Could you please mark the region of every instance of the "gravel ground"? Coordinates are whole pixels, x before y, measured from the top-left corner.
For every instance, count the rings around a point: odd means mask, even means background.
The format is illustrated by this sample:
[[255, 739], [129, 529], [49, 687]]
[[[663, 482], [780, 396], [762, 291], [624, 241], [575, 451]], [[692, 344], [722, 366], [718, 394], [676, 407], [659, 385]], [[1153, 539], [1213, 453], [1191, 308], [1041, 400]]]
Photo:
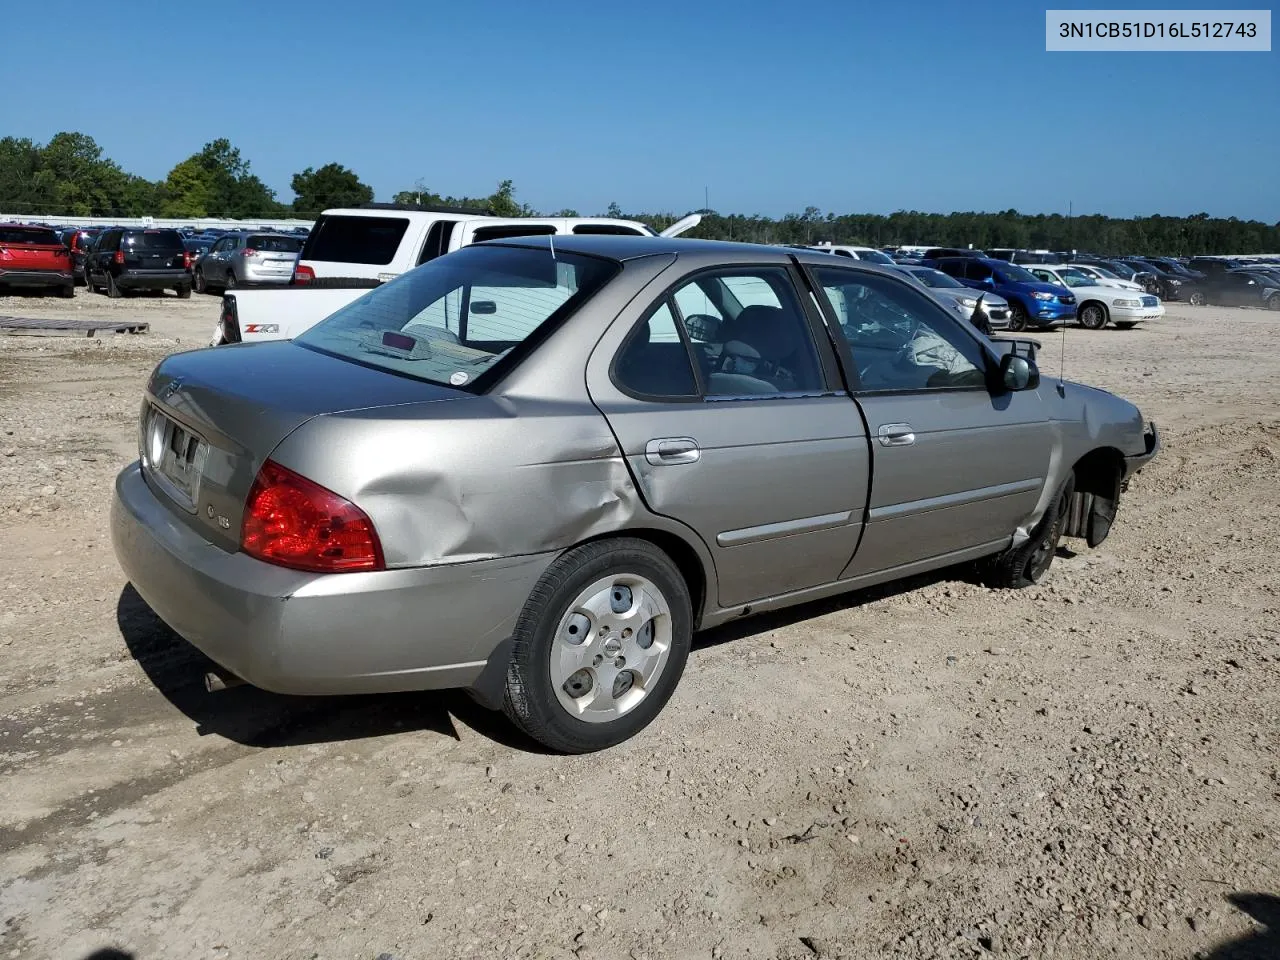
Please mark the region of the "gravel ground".
[[[170, 634], [127, 587], [112, 555], [105, 521], [114, 473], [134, 456], [139, 393], [153, 364], [169, 352], [205, 344], [218, 314], [216, 298], [111, 300], [79, 291], [75, 300], [0, 298], [0, 314], [148, 319], [150, 334], [92, 339], [0, 337], [0, 957], [81, 959], [112, 946], [145, 960], [168, 958], [625, 958], [1136, 957], [1280, 957], [1280, 467], [1280, 317], [1263, 312], [1172, 305], [1165, 321], [1129, 332], [1066, 331], [1067, 375], [1128, 395], [1161, 425], [1166, 450], [1131, 486], [1112, 537], [1098, 552], [1062, 553], [1040, 588], [996, 593], [967, 583], [961, 570], [739, 623], [702, 636], [670, 707], [641, 737], [607, 753], [567, 759], [543, 754], [460, 694], [300, 699], [240, 688], [209, 696], [198, 684], [201, 656]], [[1042, 367], [1056, 376], [1060, 343], [1047, 337]]]

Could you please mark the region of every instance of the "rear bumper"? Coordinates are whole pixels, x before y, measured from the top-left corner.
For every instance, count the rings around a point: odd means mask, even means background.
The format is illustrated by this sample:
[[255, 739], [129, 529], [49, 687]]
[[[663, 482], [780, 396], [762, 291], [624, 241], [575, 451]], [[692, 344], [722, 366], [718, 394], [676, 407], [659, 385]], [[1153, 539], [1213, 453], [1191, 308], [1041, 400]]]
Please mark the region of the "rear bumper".
[[122, 289], [157, 289], [174, 288], [191, 283], [191, 276], [183, 268], [159, 270], [132, 270], [121, 273], [115, 279], [116, 285]]
[[249, 266], [243, 266], [240, 277], [245, 284], [268, 285], [274, 284], [279, 285], [288, 284], [292, 278], [292, 269], [285, 273], [273, 272]]
[[70, 270], [61, 271], [49, 270], [29, 270], [0, 268], [0, 284], [14, 286], [33, 287], [56, 286], [66, 286], [74, 283], [74, 273]]
[[554, 554], [378, 572], [323, 575], [288, 570], [218, 548], [185, 525], [146, 483], [136, 461], [117, 476], [110, 528], [117, 559], [136, 590], [161, 619], [219, 665], [257, 687], [288, 694], [341, 694], [467, 687], [475, 684], [491, 655], [511, 636], [518, 615]]

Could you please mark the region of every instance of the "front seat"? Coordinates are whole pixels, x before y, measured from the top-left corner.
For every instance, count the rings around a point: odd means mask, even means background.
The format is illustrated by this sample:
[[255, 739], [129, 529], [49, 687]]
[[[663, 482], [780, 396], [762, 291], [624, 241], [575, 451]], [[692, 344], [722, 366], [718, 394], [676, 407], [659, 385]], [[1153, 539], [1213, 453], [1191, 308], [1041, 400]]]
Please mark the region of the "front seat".
[[767, 381], [779, 391], [811, 389], [819, 382], [813, 353], [805, 333], [805, 321], [780, 307], [761, 305], [746, 306], [735, 318], [723, 325], [720, 331], [726, 354], [733, 355], [733, 343], [744, 344], [764, 362], [755, 364], [754, 377]]

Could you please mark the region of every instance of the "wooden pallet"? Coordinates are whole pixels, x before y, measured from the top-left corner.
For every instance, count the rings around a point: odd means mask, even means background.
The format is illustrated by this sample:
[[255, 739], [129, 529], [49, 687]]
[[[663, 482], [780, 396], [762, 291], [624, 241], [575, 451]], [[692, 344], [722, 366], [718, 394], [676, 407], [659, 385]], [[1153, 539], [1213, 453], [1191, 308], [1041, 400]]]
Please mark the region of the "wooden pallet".
[[93, 337], [99, 334], [137, 334], [149, 332], [149, 323], [135, 321], [75, 320], [42, 319], [7, 316], [0, 316], [0, 334], [39, 336], [64, 336]]

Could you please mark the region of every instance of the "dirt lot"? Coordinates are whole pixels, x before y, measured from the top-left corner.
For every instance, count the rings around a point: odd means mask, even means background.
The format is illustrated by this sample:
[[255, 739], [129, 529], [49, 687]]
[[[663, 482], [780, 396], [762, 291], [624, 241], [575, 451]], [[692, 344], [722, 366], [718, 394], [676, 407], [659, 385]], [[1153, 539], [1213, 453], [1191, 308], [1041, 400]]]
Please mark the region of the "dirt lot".
[[[218, 311], [215, 298], [109, 301], [78, 292], [76, 300], [0, 299], [0, 314], [150, 319], [150, 334], [101, 340], [0, 338], [0, 957], [80, 959], [111, 945], [144, 960], [167, 958], [620, 958], [1107, 957], [1280, 957], [1280, 316], [1255, 311], [1173, 306], [1164, 322], [1129, 332], [1066, 332], [1067, 375], [1128, 395], [1160, 424], [1167, 449], [1131, 486], [1114, 535], [1099, 551], [1060, 555], [1042, 587], [998, 594], [965, 582], [962, 571], [743, 623], [701, 637], [678, 693], [657, 723], [636, 740], [605, 754], [569, 759], [544, 755], [461, 695], [409, 695], [371, 699], [290, 699], [241, 688], [209, 696], [197, 685], [203, 661], [156, 620], [126, 585], [112, 557], [106, 520], [113, 475], [134, 456], [139, 393], [153, 364], [167, 353], [207, 343]], [[1042, 366], [1058, 371], [1058, 341], [1048, 337]]]

